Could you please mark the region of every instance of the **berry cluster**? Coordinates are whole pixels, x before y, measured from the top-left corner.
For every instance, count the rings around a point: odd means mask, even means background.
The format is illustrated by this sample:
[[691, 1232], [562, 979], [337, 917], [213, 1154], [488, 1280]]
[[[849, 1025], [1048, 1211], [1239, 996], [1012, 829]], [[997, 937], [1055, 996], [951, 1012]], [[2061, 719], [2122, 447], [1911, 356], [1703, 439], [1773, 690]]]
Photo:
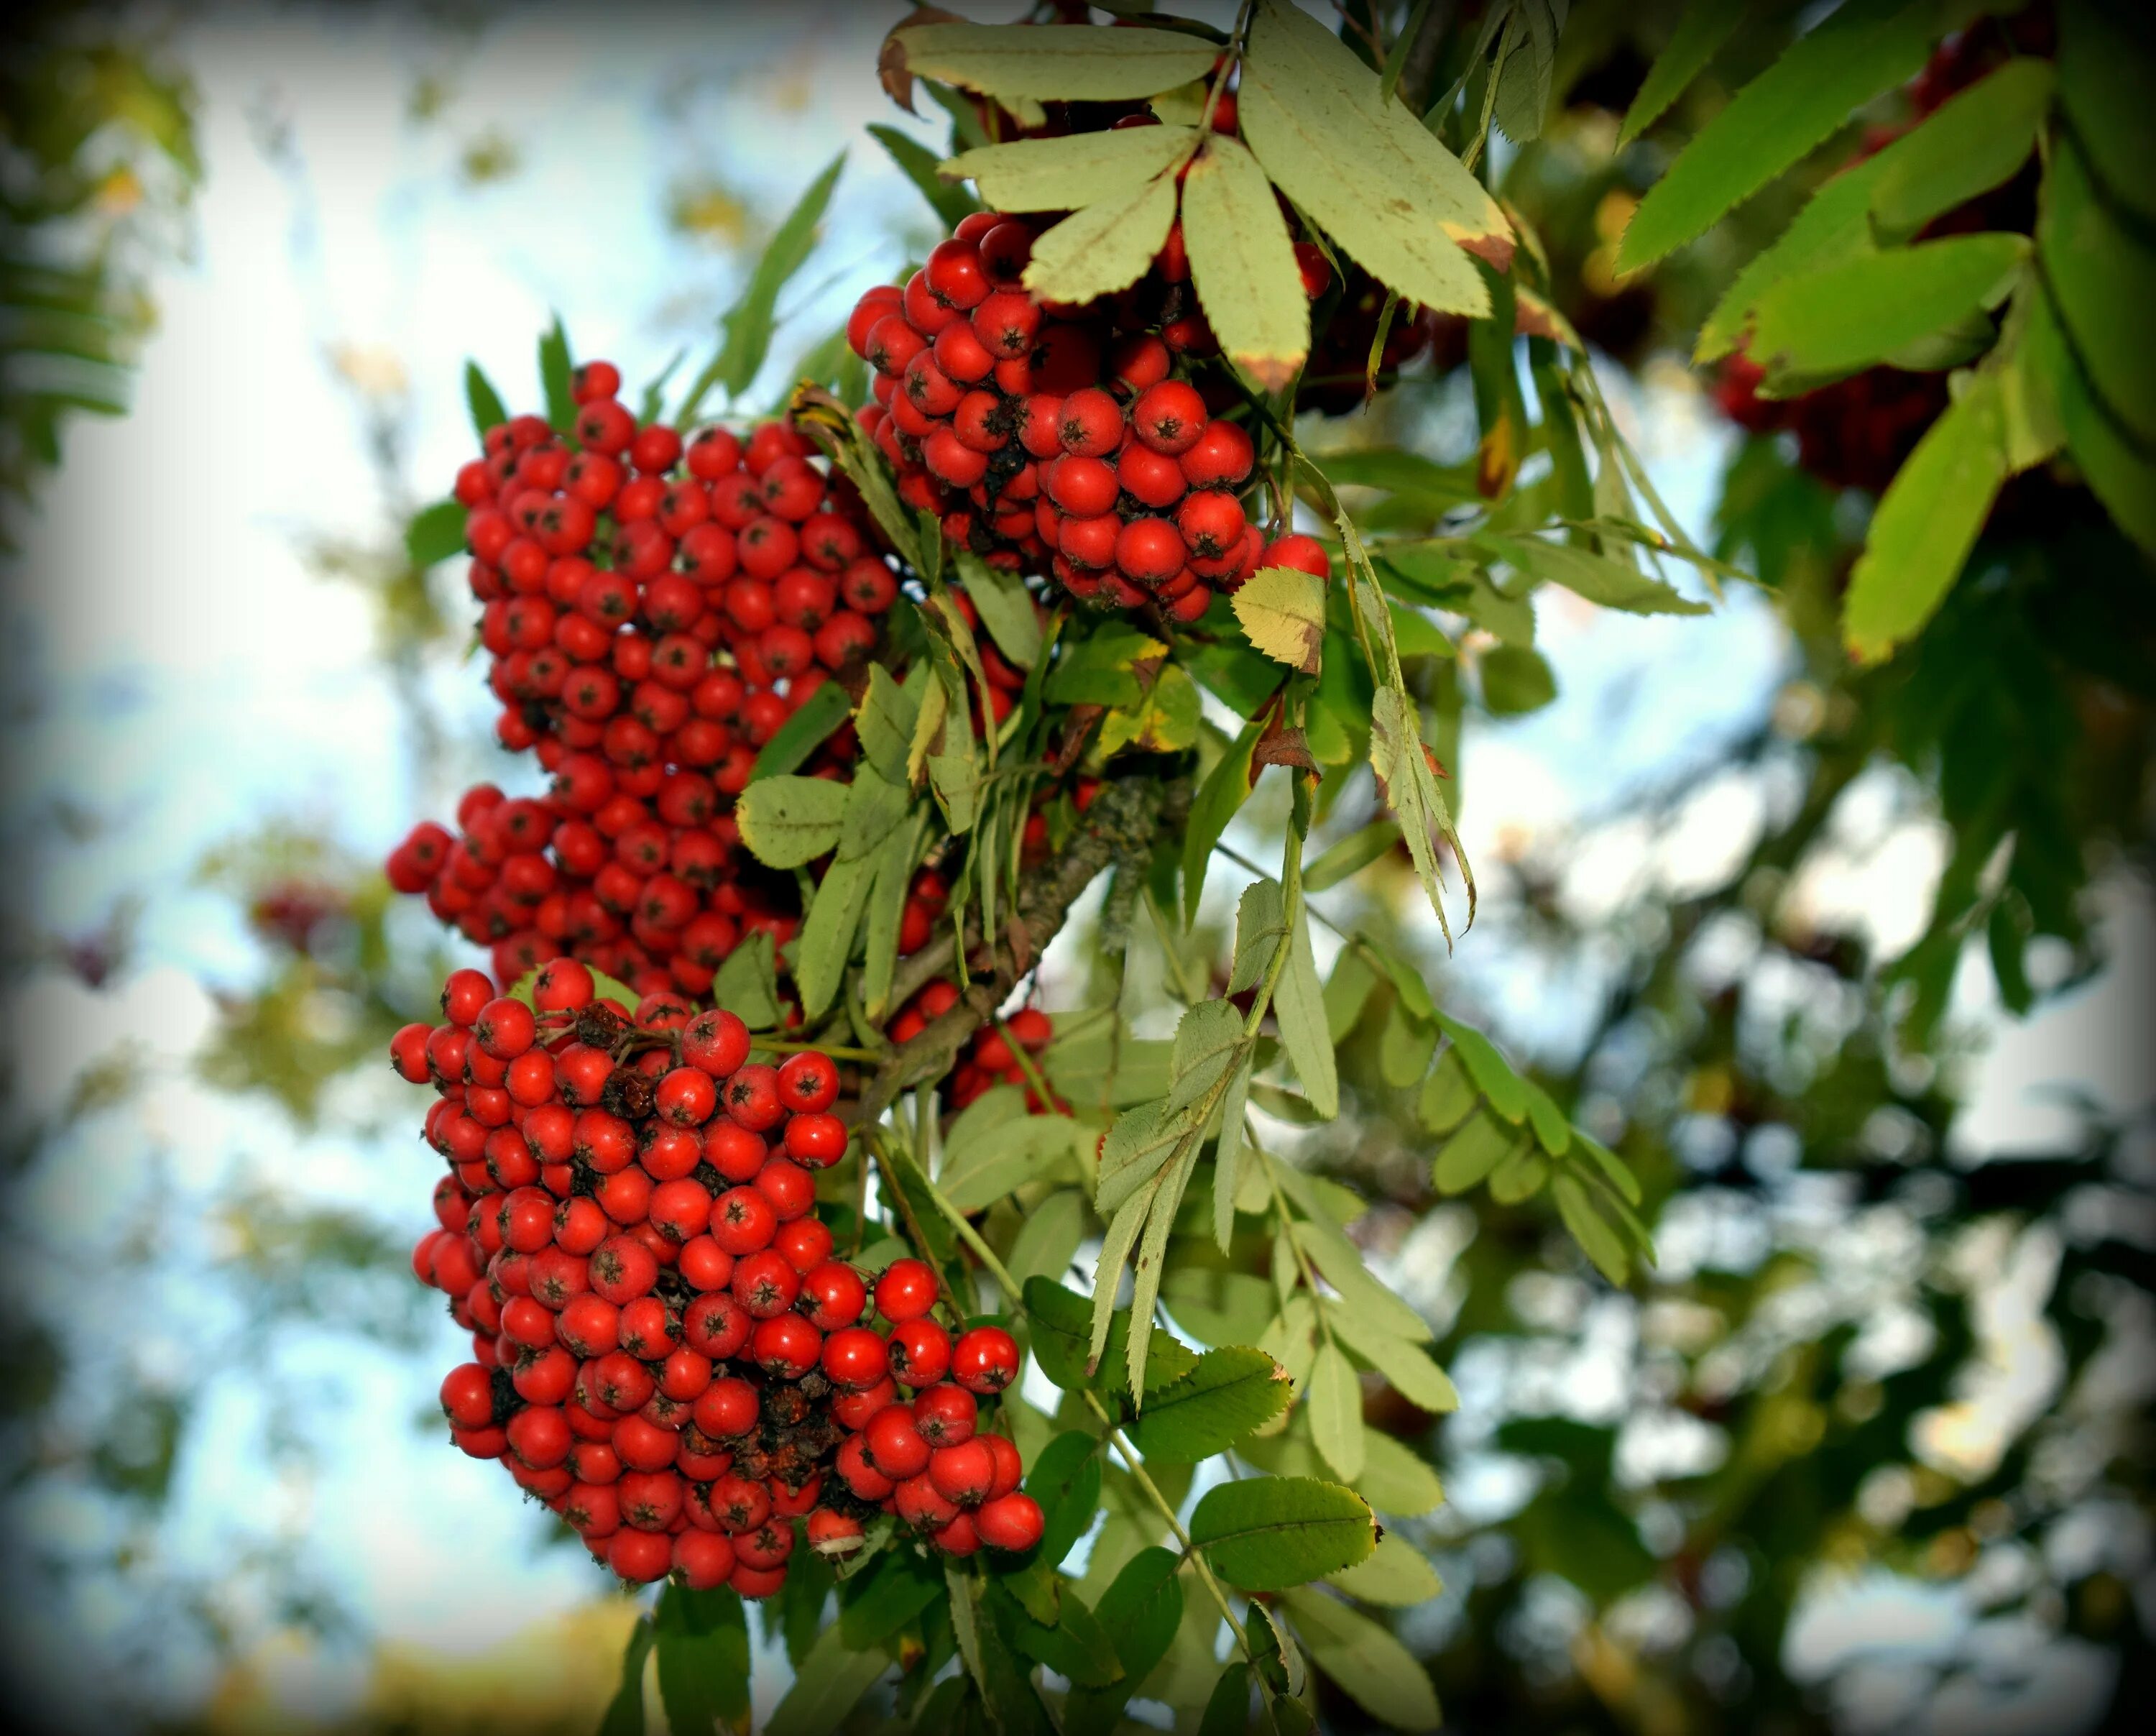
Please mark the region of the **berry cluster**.
[[1254, 446], [1241, 426], [1217, 414], [1234, 397], [1216, 377], [1203, 388], [1174, 372], [1179, 360], [1208, 355], [1218, 347], [1195, 306], [1178, 227], [1146, 278], [1131, 290], [1080, 308], [1038, 301], [1021, 285], [1036, 232], [1029, 219], [983, 212], [966, 217], [902, 289], [879, 285], [862, 296], [848, 322], [848, 342], [875, 368], [875, 400], [859, 418], [898, 472], [900, 494], [910, 506], [942, 514], [944, 537], [1008, 568], [1052, 574], [1074, 596], [1129, 609], [1155, 604], [1182, 622], [1197, 621], [1217, 592], [1231, 592], [1264, 562], [1265, 542], [1239, 498], [1254, 469]]
[[495, 1459], [580, 1533], [595, 1557], [632, 1582], [679, 1573], [690, 1585], [767, 1597], [783, 1584], [798, 1518], [810, 1547], [836, 1555], [860, 1547], [865, 1517], [891, 1511], [948, 1554], [1031, 1548], [1042, 1533], [1040, 1507], [1019, 1490], [1020, 1456], [987, 1410], [1019, 1369], [1016, 1342], [994, 1325], [954, 1332], [933, 1317], [939, 1298], [933, 1270], [913, 1259], [895, 1261], [873, 1282], [834, 1254], [832, 1230], [816, 1215], [816, 1174], [846, 1150], [836, 1067], [822, 1054], [798, 1052], [777, 1068], [749, 1061], [749, 1033], [732, 1014], [653, 994], [634, 1013], [597, 998], [588, 969], [557, 958], [534, 978], [531, 1003], [500, 995], [484, 973], [460, 969], [444, 988], [444, 1023], [405, 1026], [390, 1045], [400, 1076], [438, 1090], [424, 1133], [451, 1166], [434, 1196], [439, 1225], [413, 1250], [414, 1272], [449, 1297], [452, 1315], [473, 1333], [474, 1358], [444, 1378], [440, 1397], [457, 1445], [473, 1457]]
[[[722, 427], [707, 427], [686, 442], [665, 425], [640, 426], [617, 398], [618, 371], [596, 362], [578, 372], [574, 438], [563, 441], [537, 416], [519, 416], [486, 432], [484, 456], [459, 471], [454, 495], [467, 507], [470, 573], [504, 747], [532, 752], [553, 779], [547, 796], [513, 800], [482, 784], [459, 804], [459, 836], [432, 822], [418, 825], [388, 858], [388, 877], [476, 943], [492, 948], [496, 975], [509, 982], [558, 953], [575, 956], [647, 993], [670, 989], [701, 996], [743, 932], [764, 927], [783, 942], [799, 920], [792, 878], [764, 872], [740, 848], [729, 808], [751, 776], [757, 751], [819, 686], [860, 664], [878, 645], [878, 620], [899, 597], [896, 574], [873, 549], [858, 501], [810, 461], [808, 444], [784, 423], [765, 423], [743, 440]], [[842, 768], [856, 749], [850, 726], [840, 726], [804, 770]]]

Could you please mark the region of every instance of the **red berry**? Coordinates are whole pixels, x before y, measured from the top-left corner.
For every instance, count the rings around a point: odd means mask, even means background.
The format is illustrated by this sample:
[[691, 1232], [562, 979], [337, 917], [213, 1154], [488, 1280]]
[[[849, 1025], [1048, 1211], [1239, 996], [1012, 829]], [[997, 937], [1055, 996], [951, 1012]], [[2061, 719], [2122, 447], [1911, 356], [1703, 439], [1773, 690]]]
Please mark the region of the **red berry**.
[[995, 1458], [984, 1441], [970, 1438], [962, 1442], [937, 1447], [932, 1453], [929, 1476], [938, 1493], [961, 1508], [974, 1507], [986, 1499], [995, 1474]]
[[960, 1336], [953, 1348], [951, 1361], [951, 1377], [970, 1393], [988, 1394], [1001, 1392], [1018, 1378], [1020, 1353], [1014, 1338], [1001, 1328], [988, 1326], [972, 1328]]
[[892, 1373], [901, 1384], [916, 1389], [930, 1385], [942, 1379], [950, 1366], [951, 1337], [940, 1323], [924, 1317], [905, 1320], [894, 1328], [888, 1340]]
[[917, 1395], [913, 1408], [917, 1428], [932, 1445], [942, 1446], [971, 1440], [974, 1436], [978, 1415], [977, 1402], [972, 1393], [951, 1384], [929, 1385]]
[[932, 1447], [918, 1431], [911, 1410], [904, 1405], [891, 1405], [873, 1416], [860, 1434], [872, 1468], [896, 1482], [922, 1474], [930, 1461]]
[[1132, 424], [1140, 439], [1158, 452], [1178, 455], [1196, 444], [1207, 422], [1204, 403], [1195, 388], [1183, 381], [1163, 380], [1142, 391], [1132, 409]]
[[993, 1548], [1014, 1553], [1030, 1549], [1040, 1542], [1045, 1526], [1040, 1505], [1029, 1495], [1014, 1491], [984, 1503], [973, 1516], [980, 1540]]
[[933, 1270], [924, 1262], [910, 1257], [896, 1260], [877, 1279], [874, 1291], [877, 1311], [886, 1318], [897, 1323], [927, 1316], [937, 1300], [939, 1287]]

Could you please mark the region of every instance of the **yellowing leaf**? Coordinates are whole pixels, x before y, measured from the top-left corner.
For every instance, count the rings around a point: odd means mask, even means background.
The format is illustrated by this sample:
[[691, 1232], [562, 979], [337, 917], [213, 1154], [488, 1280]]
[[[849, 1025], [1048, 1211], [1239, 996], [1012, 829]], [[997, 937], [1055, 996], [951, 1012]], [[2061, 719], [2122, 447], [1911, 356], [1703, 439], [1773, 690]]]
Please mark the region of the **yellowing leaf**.
[[1176, 188], [1173, 177], [1163, 175], [1131, 192], [1085, 207], [1038, 238], [1024, 278], [1024, 286], [1043, 300], [1081, 304], [1129, 287], [1147, 271], [1165, 241], [1176, 210]]
[[[1267, 392], [1281, 389], [1296, 376], [1309, 349], [1309, 308], [1287, 228], [1265, 174], [1246, 148], [1233, 137], [1216, 134], [1209, 139], [1184, 179], [1181, 220], [1193, 277], [1207, 319], [1229, 357]], [[1130, 129], [1139, 135], [1162, 129]]]
[[1317, 21], [1279, 0], [1265, 0], [1257, 8], [1238, 97], [1241, 131], [1270, 179], [1374, 275], [1409, 300], [1446, 311], [1481, 316], [1490, 309], [1486, 287], [1460, 249], [1470, 249], [1502, 269], [1510, 259], [1513, 237], [1491, 196], [1405, 106], [1382, 100], [1378, 76]]
[[1059, 138], [1029, 139], [967, 152], [941, 164], [937, 172], [947, 179], [971, 178], [986, 203], [1000, 211], [1069, 211], [1112, 197], [1126, 195], [1151, 180], [1188, 152], [1196, 136], [1191, 127], [1152, 126], [1085, 132]]
[[1232, 597], [1231, 604], [1253, 646], [1270, 658], [1309, 674], [1318, 672], [1325, 619], [1325, 581], [1300, 569], [1267, 567], [1256, 572]]
[[1147, 97], [1188, 82], [1209, 72], [1218, 52], [1209, 43], [1180, 33], [1145, 28], [1101, 28], [1091, 27], [990, 26], [938, 23], [904, 28], [894, 33], [910, 72], [916, 76], [998, 95], [1071, 100], [1116, 100]]

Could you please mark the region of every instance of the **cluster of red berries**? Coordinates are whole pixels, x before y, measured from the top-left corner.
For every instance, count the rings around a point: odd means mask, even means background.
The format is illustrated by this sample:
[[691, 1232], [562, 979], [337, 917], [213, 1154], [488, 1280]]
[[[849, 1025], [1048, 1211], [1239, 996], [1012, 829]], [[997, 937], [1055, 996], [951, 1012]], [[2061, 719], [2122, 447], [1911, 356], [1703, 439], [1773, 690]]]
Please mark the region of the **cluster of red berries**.
[[[985, 1026], [976, 1031], [950, 1078], [948, 1090], [952, 1107], [962, 1110], [1000, 1082], [1024, 1088], [1029, 1113], [1061, 1113], [1068, 1107], [1059, 1101], [1045, 1101], [1035, 1081], [1041, 1076], [1037, 1061], [1030, 1068], [1019, 1056], [1038, 1057], [1054, 1039], [1054, 1025], [1050, 1014], [1029, 1006], [1013, 1013], [998, 1029]], [[958, 1003], [959, 989], [947, 979], [926, 984], [892, 1019], [886, 1032], [893, 1042], [906, 1042]]]
[[[896, 573], [873, 549], [858, 501], [812, 462], [804, 439], [782, 422], [757, 426], [744, 441], [721, 427], [706, 428], [686, 442], [670, 427], [641, 426], [617, 398], [618, 371], [599, 362], [578, 371], [574, 439], [564, 442], [538, 417], [520, 416], [487, 431], [485, 455], [459, 471], [454, 495], [467, 507], [470, 573], [504, 747], [532, 752], [553, 779], [547, 796], [510, 800], [489, 784], [469, 791], [458, 809], [459, 836], [431, 822], [418, 825], [388, 858], [389, 880], [492, 953], [497, 975], [511, 981], [557, 953], [574, 955], [647, 993], [670, 989], [701, 995], [743, 932], [764, 927], [783, 942], [799, 920], [792, 878], [764, 872], [742, 851], [729, 812], [764, 744], [820, 685], [865, 660], [899, 591]], [[803, 769], [834, 772], [857, 750], [850, 725], [840, 725]]]
[[398, 1073], [438, 1091], [424, 1134], [451, 1167], [434, 1196], [439, 1226], [414, 1248], [413, 1268], [473, 1334], [474, 1358], [444, 1378], [439, 1395], [456, 1444], [471, 1456], [499, 1460], [624, 1579], [645, 1582], [676, 1571], [690, 1584], [766, 1597], [783, 1584], [798, 1518], [809, 1546], [834, 1555], [860, 1548], [865, 1517], [892, 1511], [948, 1554], [1031, 1548], [1042, 1533], [1040, 1507], [1019, 1490], [1020, 1456], [983, 1410], [1019, 1372], [1015, 1340], [992, 1324], [954, 1333], [932, 1316], [939, 1298], [932, 1269], [901, 1258], [873, 1281], [834, 1256], [832, 1230], [816, 1215], [816, 1175], [846, 1150], [836, 1067], [821, 1053], [798, 1052], [776, 1067], [750, 1062], [750, 1034], [732, 1014], [650, 995], [630, 1014], [595, 993], [584, 966], [560, 958], [539, 971], [527, 1005], [472, 969], [454, 973], [443, 990], [444, 1024], [407, 1025], [390, 1045]]
[[941, 513], [945, 538], [1015, 571], [1052, 573], [1072, 595], [1131, 609], [1153, 603], [1184, 623], [1202, 617], [1215, 592], [1231, 592], [1265, 561], [1265, 542], [1239, 497], [1254, 468], [1254, 446], [1241, 426], [1217, 414], [1235, 396], [1217, 378], [1202, 388], [1173, 374], [1178, 361], [1218, 348], [1189, 292], [1188, 259], [1177, 228], [1148, 276], [1131, 290], [1082, 307], [1041, 303], [1021, 286], [1036, 229], [1027, 218], [981, 212], [965, 218], [902, 289], [880, 285], [865, 293], [849, 321], [848, 342], [875, 368], [875, 400], [859, 418], [898, 472], [900, 494], [911, 507]]

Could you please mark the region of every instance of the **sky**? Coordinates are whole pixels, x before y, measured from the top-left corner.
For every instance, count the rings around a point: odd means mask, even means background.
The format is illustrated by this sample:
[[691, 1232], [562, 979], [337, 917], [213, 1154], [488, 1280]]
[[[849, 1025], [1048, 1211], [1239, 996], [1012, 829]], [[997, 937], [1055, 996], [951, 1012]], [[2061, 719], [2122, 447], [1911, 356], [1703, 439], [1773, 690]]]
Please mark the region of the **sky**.
[[[95, 1060], [132, 1045], [151, 1082], [138, 1102], [83, 1124], [30, 1203], [49, 1243], [64, 1248], [121, 1235], [149, 1152], [177, 1192], [151, 1359], [201, 1399], [162, 1550], [212, 1569], [238, 1535], [290, 1534], [342, 1584], [371, 1634], [451, 1651], [491, 1646], [530, 1618], [588, 1601], [599, 1582], [578, 1554], [534, 1552], [535, 1523], [498, 1469], [465, 1462], [412, 1425], [457, 1345], [446, 1321], [418, 1356], [326, 1333], [291, 1335], [267, 1369], [187, 1367], [186, 1325], [228, 1306], [192, 1276], [215, 1251], [215, 1228], [188, 1215], [239, 1178], [295, 1200], [382, 1201], [413, 1235], [426, 1225], [431, 1155], [366, 1129], [400, 1111], [382, 1086], [354, 1085], [311, 1136], [197, 1083], [188, 1061], [216, 1024], [216, 991], [245, 985], [262, 963], [228, 901], [189, 879], [205, 851], [273, 818], [313, 821], [369, 859], [494, 762], [475, 673], [448, 659], [423, 677], [460, 747], [431, 769], [416, 754], [362, 592], [309, 571], [300, 547], [320, 537], [380, 538], [385, 507], [352, 381], [400, 411], [421, 496], [439, 490], [470, 446], [460, 370], [474, 357], [511, 398], [534, 396], [533, 336], [558, 311], [581, 355], [609, 355], [640, 383], [682, 342], [706, 343], [738, 267], [669, 229], [665, 191], [719, 172], [761, 224], [773, 223], [840, 144], [853, 141], [821, 250], [792, 298], [763, 389], [929, 232], [927, 208], [860, 129], [872, 119], [935, 136], [893, 109], [872, 77], [880, 11], [828, 5], [684, 11], [675, 28], [608, 32], [559, 6], [518, 10], [466, 48], [376, 12], [224, 11], [187, 26], [177, 46], [200, 84], [206, 175], [190, 257], [158, 279], [162, 319], [125, 421], [76, 424], [28, 539], [8, 624], [41, 704], [15, 747], [28, 806], [64, 796], [106, 825], [97, 848], [49, 852], [27, 897], [42, 927], [84, 932], [130, 894], [144, 899], [138, 953], [124, 978], [95, 993], [57, 968], [33, 972], [12, 991], [27, 1107], [55, 1107]], [[1768, 713], [1790, 666], [1772, 609], [1741, 587], [1706, 621], [1617, 616], [1567, 600], [1542, 605], [1539, 638], [1561, 684], [1555, 706], [1474, 735], [1460, 768], [1469, 855], [1494, 858], [1621, 804], [1621, 794], [1678, 773]], [[2070, 1084], [2125, 1104], [2149, 1086], [2117, 1034], [2149, 1027], [2126, 1000], [2156, 948], [2146, 899], [2110, 888], [2105, 918], [2132, 968], [1992, 1035], [1957, 1143], [1972, 1154], [2040, 1138], [2071, 1121], [2046, 1095]], [[1943, 855], [1939, 833], [1886, 781], [1845, 804], [1832, 859], [1806, 894], [1824, 919], [1860, 922], [1883, 943], [1914, 936]], [[1660, 837], [1614, 822], [1591, 833], [1568, 896], [1611, 899], [1652, 876], [1676, 881], [1743, 849], [1765, 811], [1757, 788], [1707, 784]], [[1665, 382], [1620, 405], [1668, 499], [1703, 532], [1726, 435], [1699, 399]], [[1526, 1051], [1563, 1050], [1561, 988], [1468, 938], [1455, 978]], [[277, 1388], [334, 1394], [323, 1459], [305, 1486], [263, 1487], [259, 1446]], [[326, 1705], [357, 1690], [356, 1653], [283, 1667], [280, 1692]], [[476, 141], [511, 146], [516, 172], [491, 185], [461, 185], [453, 167]], [[439, 118], [414, 126], [407, 108], [421, 76], [447, 81]], [[1960, 1016], [1990, 1020], [1989, 978], [1974, 968], [1957, 989]], [[59, 1502], [38, 1522], [80, 1536], [100, 1523], [88, 1507]], [[1861, 1606], [1804, 1636], [1818, 1651], [1866, 1620]], [[119, 1597], [95, 1612], [117, 1634], [132, 1616]], [[234, 1612], [266, 1636], [273, 1611]], [[485, 1594], [514, 1576], [515, 1604]]]

